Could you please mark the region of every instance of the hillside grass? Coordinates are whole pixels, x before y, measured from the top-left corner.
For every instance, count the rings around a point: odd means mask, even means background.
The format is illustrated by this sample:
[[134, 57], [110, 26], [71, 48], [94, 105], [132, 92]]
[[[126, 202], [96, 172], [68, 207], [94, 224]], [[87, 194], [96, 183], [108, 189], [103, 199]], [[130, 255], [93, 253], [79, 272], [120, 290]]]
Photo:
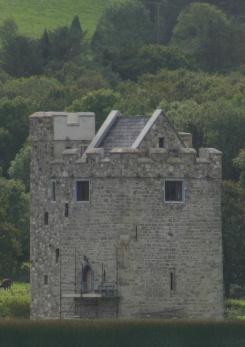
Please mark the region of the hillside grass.
[[39, 37], [43, 32], [45, 28], [49, 30], [65, 25], [70, 24], [74, 16], [78, 14], [83, 30], [88, 31], [88, 38], [92, 35], [95, 29], [97, 23], [106, 6], [113, 2], [118, 2], [122, 0], [0, 0], [0, 26], [4, 20], [11, 18], [15, 20], [21, 33], [34, 37]]
[[157, 347], [245, 347], [245, 326], [244, 322], [193, 322], [189, 321], [179, 322], [174, 321], [170, 322], [166, 321], [97, 321], [54, 321], [36, 322], [22, 320], [24, 321], [6, 321], [0, 322], [0, 343], [1, 347], [25, 347], [29, 346], [34, 347], [65, 347], [69, 346], [76, 347]]
[[30, 312], [30, 285], [27, 283], [14, 283], [10, 290], [6, 290], [0, 289], [0, 319], [7, 318], [29, 318]]

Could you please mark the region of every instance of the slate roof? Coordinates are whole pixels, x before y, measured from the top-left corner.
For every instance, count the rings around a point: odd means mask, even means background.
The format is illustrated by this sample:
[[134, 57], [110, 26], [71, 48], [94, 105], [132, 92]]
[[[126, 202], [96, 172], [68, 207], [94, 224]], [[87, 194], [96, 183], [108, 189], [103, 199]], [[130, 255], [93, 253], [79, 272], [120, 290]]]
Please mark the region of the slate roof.
[[119, 147], [131, 147], [133, 143], [149, 119], [148, 117], [140, 116], [131, 116], [129, 117], [118, 117], [116, 121], [113, 125], [110, 130], [101, 143], [99, 147], [103, 147], [105, 152], [108, 153], [112, 148]]

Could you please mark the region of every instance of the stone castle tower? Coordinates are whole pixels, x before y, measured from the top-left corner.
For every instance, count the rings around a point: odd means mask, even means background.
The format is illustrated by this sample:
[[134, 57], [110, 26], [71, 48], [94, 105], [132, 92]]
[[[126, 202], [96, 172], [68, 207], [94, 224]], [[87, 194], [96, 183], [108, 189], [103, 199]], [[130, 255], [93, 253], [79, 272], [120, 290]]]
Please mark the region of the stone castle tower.
[[222, 318], [223, 312], [221, 213], [221, 152], [215, 149], [201, 148], [198, 155], [192, 147], [191, 133], [177, 133], [161, 110], [156, 110], [150, 118], [142, 116], [126, 117], [113, 110], [95, 136], [95, 117], [93, 113], [65, 113], [57, 112], [37, 113], [31, 116], [30, 125], [32, 148], [31, 177], [31, 252], [32, 318], [111, 318], [115, 317], [140, 318]]

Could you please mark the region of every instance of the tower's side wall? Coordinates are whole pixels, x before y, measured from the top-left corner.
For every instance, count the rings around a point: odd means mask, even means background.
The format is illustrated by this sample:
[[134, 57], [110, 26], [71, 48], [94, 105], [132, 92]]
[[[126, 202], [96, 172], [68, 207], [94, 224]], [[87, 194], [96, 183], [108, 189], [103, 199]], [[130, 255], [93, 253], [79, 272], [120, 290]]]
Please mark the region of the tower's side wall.
[[[76, 148], [79, 155], [82, 148], [87, 146], [94, 135], [94, 116], [90, 114], [86, 115], [86, 129], [91, 127], [82, 138], [76, 136], [71, 139], [63, 132], [57, 140], [55, 137], [55, 127], [59, 126], [59, 129], [67, 127], [68, 119], [67, 115], [60, 113], [56, 115], [43, 113], [33, 115], [30, 119], [30, 134], [32, 146], [31, 163], [31, 195], [30, 246], [31, 270], [31, 318], [56, 318], [60, 316], [61, 290], [60, 282], [61, 275], [60, 258], [61, 250], [60, 235], [64, 227], [64, 212], [63, 208], [57, 208], [58, 204], [55, 203], [61, 199], [65, 200], [66, 195], [64, 179], [56, 180], [52, 172], [51, 162], [55, 161], [60, 162], [62, 159], [62, 154], [68, 147]], [[76, 115], [75, 121], [79, 122], [74, 124], [74, 119], [71, 119], [69, 126], [75, 128], [80, 126], [82, 115]], [[56, 185], [56, 201], [52, 201], [52, 184], [54, 181]], [[45, 213], [48, 213], [48, 225], [45, 225]], [[62, 176], [66, 173], [62, 171]]]

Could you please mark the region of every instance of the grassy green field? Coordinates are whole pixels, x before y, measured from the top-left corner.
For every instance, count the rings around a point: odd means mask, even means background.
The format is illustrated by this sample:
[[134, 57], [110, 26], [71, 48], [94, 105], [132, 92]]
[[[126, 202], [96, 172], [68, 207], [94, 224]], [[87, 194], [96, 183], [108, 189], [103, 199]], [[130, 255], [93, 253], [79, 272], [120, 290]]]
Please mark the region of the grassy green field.
[[87, 31], [89, 36], [92, 34], [96, 26], [98, 20], [107, 5], [111, 2], [120, 1], [118, 0], [0, 0], [0, 25], [5, 19], [10, 18], [15, 20], [19, 28], [20, 32], [32, 36], [40, 36], [45, 28], [50, 29], [56, 28], [56, 27], [69, 24], [75, 15], [79, 16], [83, 30]]
[[14, 283], [11, 289], [7, 291], [0, 289], [0, 319], [5, 318], [29, 318], [30, 294], [30, 285], [26, 283]]

